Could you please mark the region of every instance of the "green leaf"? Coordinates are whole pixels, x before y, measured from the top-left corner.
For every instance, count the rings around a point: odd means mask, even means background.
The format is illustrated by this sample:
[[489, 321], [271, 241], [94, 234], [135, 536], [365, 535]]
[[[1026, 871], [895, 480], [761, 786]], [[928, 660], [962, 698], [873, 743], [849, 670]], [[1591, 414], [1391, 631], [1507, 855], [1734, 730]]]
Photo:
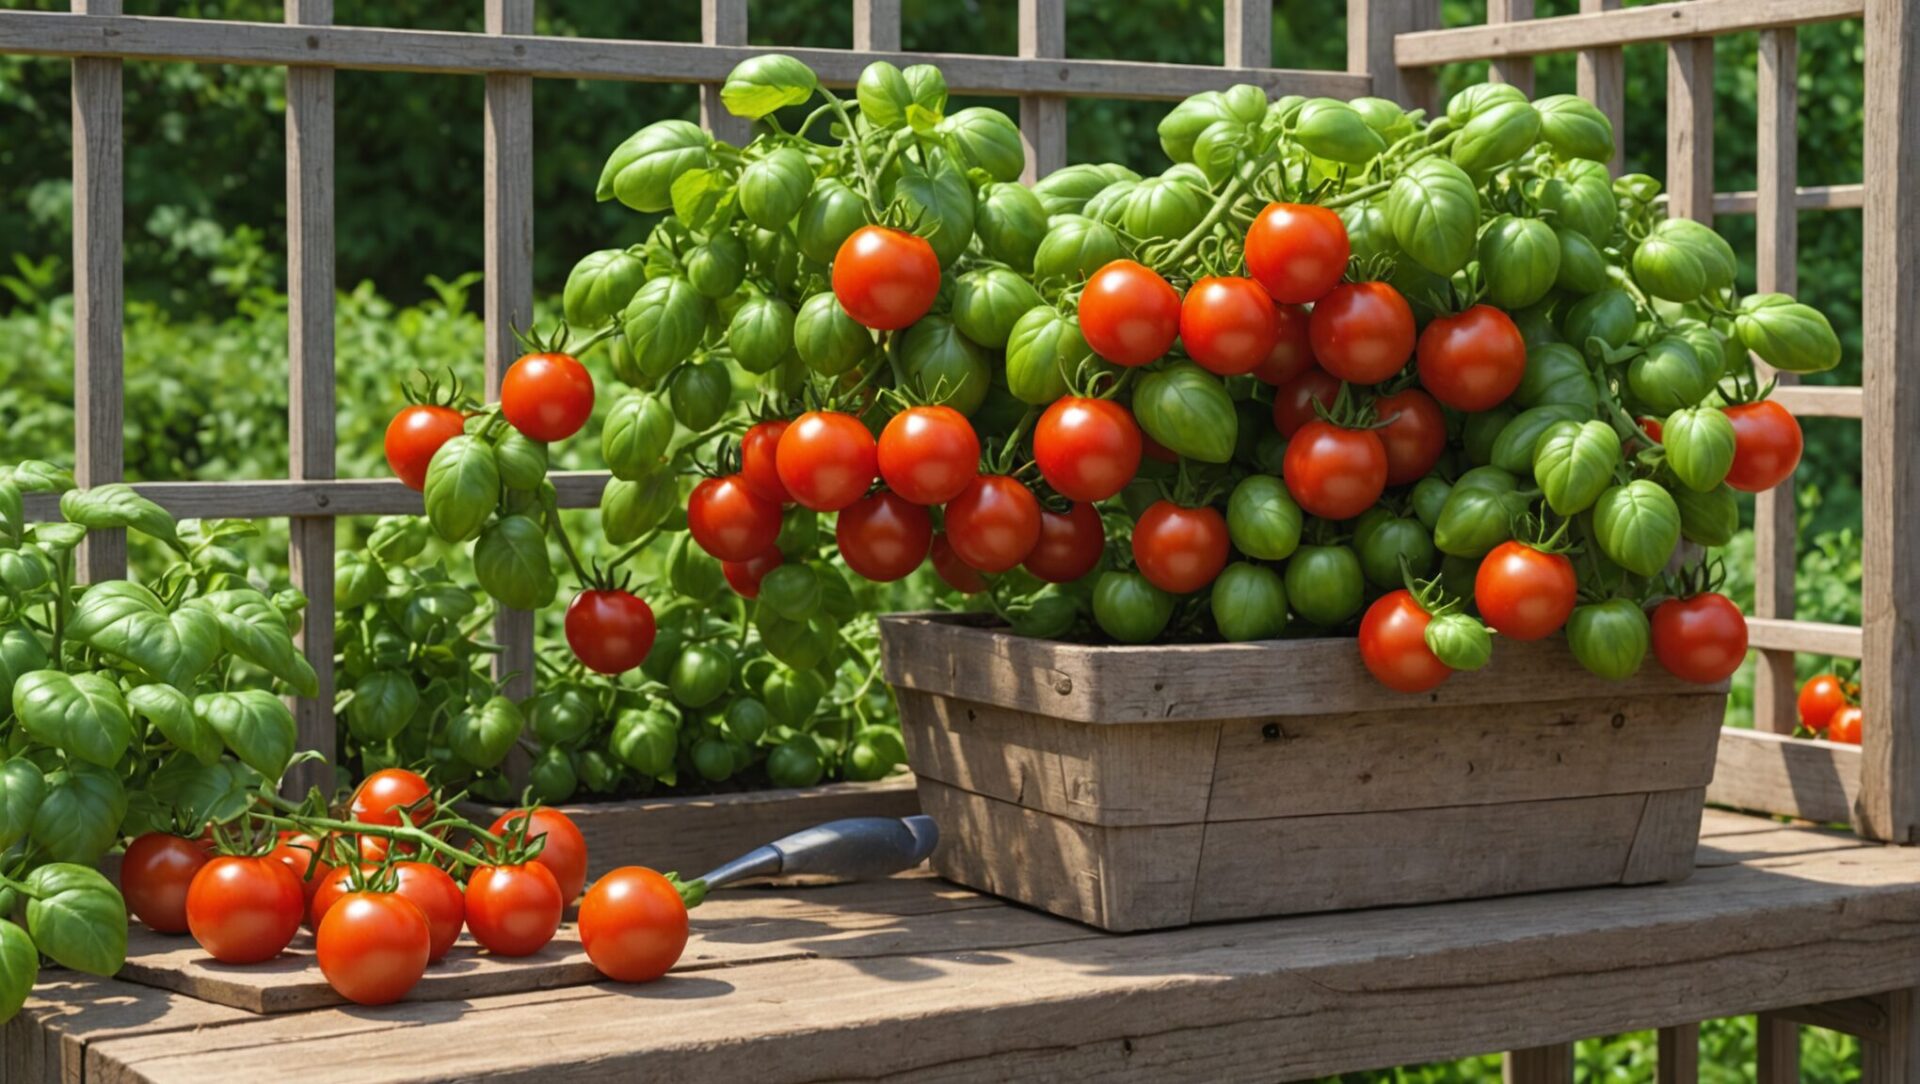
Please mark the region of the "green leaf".
[[1158, 442], [1184, 456], [1209, 463], [1225, 463], [1231, 458], [1238, 432], [1238, 420], [1231, 399], [1220, 380], [1191, 363], [1182, 362], [1146, 375], [1136, 386], [1132, 405], [1142, 428]]
[[438, 642], [447, 637], [453, 624], [472, 614], [478, 605], [472, 593], [463, 586], [443, 580], [421, 584], [409, 592], [398, 619], [403, 632], [417, 643]]
[[86, 535], [88, 529], [81, 524], [66, 522], [44, 522], [34, 524], [30, 530], [32, 539], [45, 549], [58, 553], [68, 552], [76, 548]]
[[583, 329], [603, 326], [623, 309], [646, 279], [645, 261], [639, 256], [622, 249], [608, 249], [590, 253], [579, 261], [570, 272], [563, 291], [563, 308], [567, 322]]
[[149, 779], [146, 790], [168, 811], [159, 819], [162, 827], [177, 824], [194, 825], [229, 822], [244, 812], [251, 805], [260, 777], [247, 768], [227, 760], [217, 760], [211, 765], [201, 764], [188, 757], [174, 756], [162, 764]]
[[476, 437], [461, 434], [450, 439], [432, 456], [424, 484], [424, 501], [428, 519], [436, 534], [450, 542], [464, 542], [475, 538], [498, 502], [501, 484], [497, 460], [492, 446]]
[[127, 811], [128, 797], [117, 772], [72, 760], [66, 767], [46, 774], [47, 791], [34, 817], [29, 836], [52, 860], [93, 866], [119, 838], [119, 827]]
[[1657, 576], [1666, 566], [1681, 538], [1681, 519], [1679, 509], [1672, 496], [1663, 488], [1650, 480], [1640, 479], [1606, 490], [1595, 504], [1593, 514], [1594, 535], [1603, 554], [1625, 569], [1642, 576]]
[[726, 174], [716, 169], [701, 167], [687, 170], [674, 179], [670, 187], [673, 212], [690, 229], [704, 229], [716, 213], [729, 188]]
[[368, 535], [366, 546], [369, 553], [381, 564], [394, 565], [403, 564], [422, 553], [430, 537], [429, 524], [421, 516], [383, 516]]
[[1571, 516], [1591, 506], [1612, 480], [1614, 469], [1621, 455], [1621, 442], [1611, 426], [1596, 421], [1581, 423], [1562, 421], [1550, 427], [1534, 448], [1532, 462], [1535, 478], [1553, 511], [1562, 516]]
[[498, 519], [484, 530], [474, 547], [473, 558], [476, 579], [483, 590], [508, 608], [535, 611], [552, 603], [558, 584], [548, 552], [545, 532], [537, 522], [525, 516], [513, 515]]
[[66, 632], [72, 638], [110, 656], [126, 660], [151, 677], [178, 686], [186, 686], [211, 666], [218, 656], [220, 643], [219, 626], [211, 614], [189, 606], [171, 614], [149, 589], [129, 581], [117, 580], [100, 583], [87, 589], [74, 612]]
[[227, 650], [260, 667], [286, 683], [298, 695], [311, 697], [318, 694], [317, 676], [312, 667], [296, 647], [284, 615], [266, 596], [251, 588], [237, 588], [210, 593], [193, 603], [212, 613], [219, 625], [223, 644]]
[[1702, 492], [1714, 490], [1724, 481], [1732, 465], [1736, 448], [1736, 436], [1732, 423], [1722, 411], [1714, 407], [1676, 409], [1668, 418], [1661, 431], [1668, 464], [1679, 481], [1688, 488]]
[[71, 675], [54, 670], [38, 670], [23, 675], [14, 685], [12, 697], [13, 709], [32, 738], [82, 760], [108, 769], [115, 766], [132, 741], [132, 728], [119, 688], [108, 678], [90, 672]]
[[1416, 262], [1436, 275], [1450, 275], [1462, 268], [1474, 254], [1479, 218], [1478, 196], [1472, 181], [1461, 168], [1441, 158], [1426, 158], [1415, 163], [1393, 183], [1387, 194], [1385, 213], [1396, 243]]
[[711, 161], [711, 138], [702, 128], [685, 120], [671, 119], [648, 125], [623, 142], [608, 158], [598, 182], [595, 198], [602, 202], [614, 199], [641, 213], [655, 213], [671, 209], [671, 184], [683, 171], [708, 165]]
[[356, 553], [342, 553], [336, 562], [334, 603], [337, 611], [357, 610], [385, 592], [387, 584], [384, 570], [377, 561], [369, 560]]
[[38, 591], [54, 580], [55, 572], [52, 562], [44, 554], [38, 544], [28, 543], [19, 548], [0, 550], [0, 590], [24, 597]]
[[60, 512], [65, 519], [92, 529], [131, 528], [179, 548], [179, 542], [173, 517], [157, 504], [137, 493], [125, 483], [113, 483], [84, 490], [70, 490], [60, 497]]
[[793, 57], [776, 53], [758, 55], [741, 62], [728, 76], [721, 89], [722, 102], [728, 111], [736, 116], [756, 120], [787, 106], [802, 104], [810, 98], [818, 86], [818, 79], [809, 67]]
[[265, 690], [251, 689], [201, 695], [193, 699], [193, 710], [196, 717], [218, 734], [235, 756], [270, 780], [279, 780], [296, 750], [296, 725], [290, 710], [282, 699]]
[[363, 677], [355, 686], [347, 710], [348, 723], [353, 736], [364, 742], [380, 742], [394, 738], [412, 721], [420, 702], [419, 694], [411, 676], [394, 670], [381, 670]]
[[25, 930], [9, 921], [0, 918], [0, 1024], [4, 1024], [20, 1011], [37, 981], [39, 966], [39, 954], [32, 938]]
[[1743, 298], [1733, 328], [1742, 345], [1776, 368], [1795, 373], [1808, 373], [1829, 370], [1837, 365], [1841, 354], [1840, 343], [1829, 322], [1822, 313], [1783, 294], [1767, 293]]
[[39, 636], [23, 625], [0, 626], [0, 721], [12, 717], [12, 694], [14, 686], [19, 677], [29, 672], [45, 668], [48, 664], [48, 653]]
[[76, 483], [70, 471], [41, 460], [26, 460], [9, 467], [0, 467], [0, 478], [15, 484], [23, 493], [62, 493], [75, 488]]
[[112, 977], [126, 960], [127, 912], [121, 893], [99, 871], [76, 864], [54, 863], [37, 868], [25, 879], [32, 896], [26, 907], [27, 927], [40, 951], [64, 967], [104, 977]]
[[0, 852], [4, 852], [29, 833], [34, 816], [46, 793], [43, 773], [37, 765], [23, 757], [16, 757], [0, 763]]
[[134, 687], [126, 692], [126, 701], [131, 712], [137, 717], [147, 719], [172, 744], [206, 766], [219, 762], [223, 749], [221, 736], [195, 714], [192, 701], [186, 694], [170, 685], [157, 683]]
[[481, 706], [455, 715], [448, 724], [448, 745], [459, 759], [477, 769], [491, 770], [503, 762], [524, 729], [524, 719], [518, 706], [504, 696], [494, 696]]
[[24, 504], [21, 488], [11, 480], [0, 480], [0, 544], [8, 547], [17, 546], [22, 539], [25, 526]]

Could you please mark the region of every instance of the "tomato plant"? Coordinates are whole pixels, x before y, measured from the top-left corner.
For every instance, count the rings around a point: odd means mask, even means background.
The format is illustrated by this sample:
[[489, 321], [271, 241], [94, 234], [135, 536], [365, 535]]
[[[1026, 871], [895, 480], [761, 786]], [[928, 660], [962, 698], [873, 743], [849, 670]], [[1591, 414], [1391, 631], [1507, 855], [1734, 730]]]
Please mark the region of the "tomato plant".
[[947, 405], [911, 406], [891, 418], [878, 439], [876, 459], [879, 475], [888, 487], [901, 498], [918, 505], [941, 505], [957, 496], [977, 477], [981, 448], [980, 439], [965, 416]]
[[865, 326], [883, 331], [908, 327], [928, 312], [940, 287], [941, 269], [932, 245], [924, 238], [902, 230], [867, 224], [849, 234], [832, 260], [832, 286], [834, 294], [849, 315]]
[[1701, 683], [1716, 683], [1727, 679], [1744, 660], [1749, 640], [1745, 617], [1729, 599], [1719, 593], [1707, 592], [1685, 598], [1669, 599], [1655, 608], [1652, 617], [1652, 647], [1656, 660], [1671, 673], [1684, 680]]
[[1244, 239], [1248, 272], [1278, 303], [1299, 304], [1316, 302], [1334, 288], [1345, 273], [1351, 249], [1346, 227], [1335, 212], [1313, 205], [1272, 203], [1255, 218]]
[[1137, 520], [1132, 538], [1132, 554], [1141, 575], [1154, 587], [1174, 595], [1196, 591], [1210, 584], [1226, 565], [1229, 548], [1229, 535], [1225, 518], [1212, 507], [1185, 507], [1165, 499], [1153, 503]]
[[1144, 441], [1139, 425], [1124, 407], [1110, 400], [1068, 396], [1057, 399], [1040, 416], [1032, 437], [1034, 459], [1044, 480], [1060, 494], [1075, 502], [1098, 502], [1115, 496], [1137, 475]]
[[1421, 385], [1442, 404], [1460, 411], [1486, 411], [1505, 401], [1518, 388], [1527, 364], [1526, 345], [1513, 321], [1504, 313], [1485, 304], [1476, 305], [1459, 314], [1435, 319], [1420, 334], [1417, 346], [1417, 366]]
[[1171, 348], [1179, 332], [1182, 312], [1180, 296], [1162, 276], [1138, 262], [1122, 259], [1107, 264], [1090, 277], [1080, 297], [1078, 312], [1080, 329], [1089, 347], [1102, 358], [1122, 366], [1140, 366], [1164, 356]]
[[1386, 282], [1358, 282], [1336, 286], [1313, 306], [1309, 326], [1313, 354], [1321, 368], [1336, 379], [1357, 384], [1378, 384], [1398, 373], [1415, 352], [1415, 323], [1411, 308], [1399, 292]]

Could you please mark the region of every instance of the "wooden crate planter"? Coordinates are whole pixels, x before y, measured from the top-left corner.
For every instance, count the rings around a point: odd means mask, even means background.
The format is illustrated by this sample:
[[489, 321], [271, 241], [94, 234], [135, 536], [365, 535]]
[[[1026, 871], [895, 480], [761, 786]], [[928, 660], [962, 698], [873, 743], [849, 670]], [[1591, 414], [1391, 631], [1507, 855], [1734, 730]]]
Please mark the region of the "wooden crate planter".
[[1628, 683], [1608, 683], [1579, 668], [1560, 641], [1500, 644], [1493, 665], [1417, 697], [1389, 692], [1366, 675], [1350, 639], [1165, 647], [1097, 647], [1026, 639], [987, 627], [976, 615], [904, 615], [882, 619], [886, 675], [896, 689], [922, 806], [942, 828], [933, 868], [949, 879], [1109, 930], [1124, 931], [1230, 919], [1470, 898], [1587, 886], [1678, 881], [1688, 876], [1725, 705], [1725, 687], [1689, 686], [1652, 665]]

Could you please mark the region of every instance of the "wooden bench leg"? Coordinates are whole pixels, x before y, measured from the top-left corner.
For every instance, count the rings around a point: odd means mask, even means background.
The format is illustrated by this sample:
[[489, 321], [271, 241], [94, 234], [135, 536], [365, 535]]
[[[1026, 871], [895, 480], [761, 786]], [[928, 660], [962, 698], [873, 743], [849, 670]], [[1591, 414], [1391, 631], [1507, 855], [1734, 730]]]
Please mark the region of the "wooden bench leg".
[[1799, 1024], [1774, 1013], [1760, 1013], [1757, 1019], [1757, 1084], [1799, 1084]]
[[1886, 1026], [1883, 1036], [1861, 1036], [1862, 1084], [1906, 1084], [1920, 1078], [1920, 1019], [1915, 1019], [1920, 1006], [1920, 989], [1909, 988], [1888, 993], [1880, 999], [1885, 1011]]
[[1698, 1084], [1700, 1028], [1698, 1023], [1658, 1029], [1657, 1076], [1659, 1084]]
[[1503, 1077], [1505, 1084], [1571, 1084], [1574, 1078], [1574, 1048], [1571, 1042], [1508, 1052], [1505, 1057]]

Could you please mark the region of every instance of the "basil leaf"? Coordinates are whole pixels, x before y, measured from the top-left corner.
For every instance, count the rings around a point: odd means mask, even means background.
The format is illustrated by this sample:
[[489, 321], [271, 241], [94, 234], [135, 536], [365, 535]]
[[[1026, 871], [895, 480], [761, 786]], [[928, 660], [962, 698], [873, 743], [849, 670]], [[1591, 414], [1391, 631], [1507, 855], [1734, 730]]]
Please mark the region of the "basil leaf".
[[290, 710], [282, 699], [265, 690], [251, 689], [200, 695], [193, 699], [193, 709], [195, 716], [217, 733], [235, 756], [270, 780], [279, 780], [296, 750], [296, 726]]
[[37, 545], [29, 543], [16, 549], [0, 549], [0, 588], [18, 596], [26, 596], [41, 589], [54, 580], [54, 566]]
[[174, 815], [164, 815], [158, 820], [161, 826], [169, 826], [176, 822], [188, 824], [225, 823], [244, 813], [253, 800], [253, 789], [260, 777], [245, 767], [227, 760], [218, 760], [212, 765], [199, 764], [187, 757], [175, 756], [163, 763], [148, 780], [147, 792]]
[[721, 87], [721, 99], [726, 109], [735, 116], [756, 120], [785, 107], [805, 103], [818, 87], [817, 77], [803, 62], [783, 54], [762, 54], [747, 59], [735, 67]]
[[126, 814], [128, 798], [117, 772], [80, 762], [69, 762], [68, 766], [45, 775], [46, 793], [33, 819], [28, 837], [54, 860], [90, 866], [96, 863], [119, 838], [119, 827]]
[[1563, 420], [1550, 427], [1534, 448], [1532, 464], [1535, 478], [1553, 511], [1562, 516], [1571, 516], [1590, 507], [1610, 483], [1621, 454], [1621, 442], [1611, 426], [1597, 421], [1578, 423]]
[[13, 689], [19, 677], [29, 672], [45, 668], [48, 664], [48, 652], [36, 633], [20, 625], [0, 626], [0, 721], [9, 718], [13, 715], [12, 700]]
[[1463, 267], [1474, 254], [1479, 218], [1478, 194], [1471, 179], [1461, 168], [1441, 158], [1427, 158], [1414, 163], [1394, 182], [1388, 192], [1385, 207], [1388, 223], [1397, 244], [1417, 263], [1437, 275], [1450, 275]]
[[218, 656], [220, 641], [218, 623], [206, 611], [188, 606], [172, 614], [147, 587], [120, 579], [88, 587], [74, 611], [66, 634], [107, 655], [126, 660], [154, 679], [184, 687], [209, 668]]
[[1594, 534], [1602, 553], [1626, 570], [1642, 576], [1658, 575], [1672, 556], [1681, 536], [1681, 518], [1677, 504], [1667, 491], [1650, 480], [1640, 479], [1606, 490], [1595, 504], [1593, 514]]
[[1722, 411], [1713, 407], [1676, 409], [1667, 419], [1662, 431], [1667, 463], [1682, 484], [1691, 489], [1703, 492], [1715, 489], [1724, 481], [1731, 468], [1735, 453], [1736, 437], [1732, 423]]
[[[661, 466], [674, 430], [674, 421], [670, 409], [654, 395], [635, 393], [626, 396], [616, 402], [603, 424], [601, 442], [603, 458], [615, 479], [638, 480]], [[785, 312], [788, 332], [784, 337], [786, 349], [791, 349], [792, 313], [777, 301], [767, 301], [767, 305]], [[745, 314], [752, 302], [748, 302], [740, 311]]]
[[180, 548], [174, 518], [153, 501], [141, 496], [125, 483], [112, 483], [83, 490], [71, 490], [63, 494], [60, 500], [61, 515], [68, 521], [93, 529], [131, 528]]
[[0, 762], [0, 853], [28, 835], [34, 816], [46, 793], [45, 781], [41, 769], [23, 756]]
[[356, 553], [347, 552], [340, 555], [336, 562], [335, 588], [334, 599], [336, 610], [346, 611], [360, 608], [385, 592], [387, 583], [384, 571], [377, 561], [368, 560]]
[[213, 614], [220, 628], [222, 642], [227, 650], [260, 667], [286, 683], [297, 695], [310, 697], [318, 694], [317, 674], [293, 643], [291, 631], [283, 614], [266, 596], [250, 587], [211, 592], [194, 603]]
[[105, 676], [89, 673], [70, 675], [54, 670], [39, 670], [24, 674], [14, 685], [12, 700], [14, 709], [28, 733], [39, 741], [86, 762], [109, 768], [115, 766], [132, 741], [132, 728], [119, 688]]
[[26, 460], [9, 467], [0, 467], [0, 478], [14, 484], [24, 493], [62, 493], [75, 488], [76, 484], [71, 472], [42, 460]]
[[381, 670], [368, 675], [354, 685], [354, 695], [347, 708], [348, 723], [353, 736], [365, 742], [379, 742], [393, 739], [411, 722], [419, 706], [420, 698], [411, 676], [394, 670]]
[[393, 565], [403, 564], [423, 552], [430, 536], [428, 524], [421, 516], [382, 516], [366, 539], [366, 547], [376, 561], [382, 564]]
[[25, 881], [33, 896], [26, 905], [27, 928], [40, 951], [64, 967], [108, 978], [118, 971], [126, 959], [127, 913], [121, 893], [98, 871], [77, 864], [55, 863], [36, 868]]
[[524, 729], [524, 719], [518, 706], [504, 696], [494, 696], [478, 708], [456, 714], [448, 725], [448, 745], [459, 759], [477, 769], [491, 770], [503, 762]]
[[433, 643], [443, 640], [455, 624], [474, 612], [478, 604], [472, 592], [460, 585], [442, 580], [421, 584], [409, 592], [399, 615], [399, 623], [404, 633], [417, 643]]
[[622, 313], [622, 330], [635, 363], [646, 377], [657, 380], [690, 355], [700, 343], [707, 326], [707, 302], [686, 278], [675, 274], [651, 279], [639, 289]]
[[548, 552], [545, 532], [537, 522], [525, 516], [514, 515], [499, 519], [483, 531], [474, 548], [473, 559], [476, 579], [483, 590], [507, 607], [522, 610], [538, 610], [553, 601], [558, 583]]
[[25, 930], [0, 917], [0, 1025], [10, 1019], [20, 1011], [37, 981], [39, 966], [39, 953], [32, 938]]
[[573, 266], [563, 290], [563, 309], [567, 321], [582, 328], [598, 328], [622, 311], [646, 279], [645, 260], [623, 249], [608, 249], [590, 253]]
[[125, 694], [128, 707], [135, 716], [148, 720], [174, 746], [206, 766], [219, 762], [223, 749], [222, 737], [194, 712], [192, 700], [184, 693], [170, 685], [157, 683], [133, 687]]
[[596, 199], [603, 202], [614, 199], [643, 214], [668, 211], [672, 207], [671, 187], [674, 180], [685, 170], [707, 166], [711, 161], [711, 138], [699, 126], [684, 120], [673, 119], [655, 122], [641, 129], [617, 147], [606, 162], [596, 187]]
[[25, 526], [24, 503], [22, 492], [18, 485], [9, 480], [0, 480], [0, 544], [8, 547], [17, 546], [22, 539]]
[[451, 438], [437, 450], [430, 461], [423, 492], [428, 521], [437, 535], [450, 542], [464, 542], [475, 538], [498, 503], [501, 483], [497, 459], [492, 446], [476, 437], [462, 434]]

